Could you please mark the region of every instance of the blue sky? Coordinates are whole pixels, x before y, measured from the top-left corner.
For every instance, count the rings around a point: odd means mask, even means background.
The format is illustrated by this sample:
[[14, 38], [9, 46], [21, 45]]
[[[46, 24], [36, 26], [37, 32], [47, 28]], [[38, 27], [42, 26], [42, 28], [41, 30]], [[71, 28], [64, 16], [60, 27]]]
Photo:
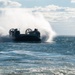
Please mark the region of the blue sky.
[[17, 1], [21, 3], [22, 3], [22, 7], [29, 7], [42, 6], [46, 6], [52, 4], [65, 7], [75, 7], [75, 4], [70, 2], [72, 1], [70, 0], [15, 0], [13, 1]]

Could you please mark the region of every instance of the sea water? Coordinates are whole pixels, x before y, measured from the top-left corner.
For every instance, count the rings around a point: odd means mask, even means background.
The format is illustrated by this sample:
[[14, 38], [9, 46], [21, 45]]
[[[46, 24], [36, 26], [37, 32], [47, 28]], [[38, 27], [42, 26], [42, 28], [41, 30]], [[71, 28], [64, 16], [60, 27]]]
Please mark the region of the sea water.
[[8, 42], [0, 42], [0, 75], [75, 75], [75, 37], [61, 36], [60, 37], [58, 36], [55, 38], [54, 39], [52, 43], [43, 42], [45, 43], [24, 43]]

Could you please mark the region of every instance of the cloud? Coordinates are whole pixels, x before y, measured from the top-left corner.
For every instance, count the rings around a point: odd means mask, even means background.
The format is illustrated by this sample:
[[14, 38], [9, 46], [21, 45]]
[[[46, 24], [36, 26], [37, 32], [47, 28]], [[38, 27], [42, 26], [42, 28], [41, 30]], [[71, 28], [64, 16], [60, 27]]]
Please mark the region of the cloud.
[[[75, 26], [74, 27], [75, 23], [75, 8], [69, 7], [62, 7], [55, 5], [50, 5], [43, 7], [26, 8], [4, 8], [7, 7], [18, 7], [22, 6], [17, 3], [19, 2], [15, 2], [8, 0], [0, 0], [0, 8], [1, 6], [0, 11], [0, 23], [1, 21], [0, 26], [1, 24], [3, 28], [5, 24], [6, 26], [7, 24], [7, 29], [12, 27], [16, 26], [17, 28], [20, 24], [21, 27], [23, 24], [23, 26], [22, 30], [25, 26], [24, 25], [28, 25], [28, 24], [31, 25], [29, 24], [35, 25], [32, 20], [36, 18], [36, 19], [40, 17], [39, 16], [41, 15], [35, 14], [39, 12], [43, 14], [43, 15], [46, 19], [47, 20], [52, 24], [53, 22], [55, 27], [55, 28], [57, 32], [57, 33], [62, 34], [66, 34], [64, 35], [68, 34], [75, 35], [75, 28], [74, 30]], [[38, 20], [36, 24], [37, 25], [41, 26], [41, 22], [42, 22], [41, 18], [39, 19]], [[26, 11], [28, 12], [29, 11], [33, 16], [27, 14]], [[47, 24], [44, 23], [46, 29]], [[42, 27], [44, 27], [43, 25], [42, 23]], [[40, 20], [40, 25], [39, 23]], [[31, 18], [32, 17], [34, 18]], [[27, 24], [26, 23], [27, 21]], [[9, 26], [10, 24], [10, 27]]]
[[75, 0], [71, 0], [71, 3], [75, 3]]
[[[41, 7], [27, 8], [23, 8], [23, 10], [31, 11], [33, 13], [37, 12], [41, 12], [46, 19], [51, 22], [57, 22], [61, 21], [64, 22], [70, 20], [71, 21], [72, 19], [72, 22], [75, 17], [75, 8], [67, 7], [62, 7], [55, 5], [47, 5], [49, 6]], [[14, 2], [7, 0], [2, 1], [4, 0], [0, 0], [0, 4], [1, 2], [0, 7], [4, 6], [5, 8], [5, 6], [8, 7], [18, 7], [21, 6], [17, 3], [19, 2]], [[4, 14], [5, 10], [1, 9], [0, 10], [0, 16]], [[22, 8], [21, 7], [21, 9], [22, 9]], [[9, 12], [8, 11], [8, 13], [9, 13]]]
[[22, 5], [19, 3], [14, 1], [8, 0], [0, 0], [0, 6], [1, 8], [8, 7], [20, 7]]
[[49, 6], [41, 7], [36, 7], [31, 9], [33, 13], [34, 12], [41, 12], [48, 21], [53, 22], [57, 22], [61, 21], [64, 22], [72, 19], [72, 22], [74, 17], [75, 19], [75, 8], [66, 7], [62, 7], [55, 5], [47, 5]]
[[49, 12], [50, 11], [64, 11], [64, 9], [65, 8], [54, 5], [47, 5], [49, 6], [42, 7], [38, 7], [32, 8], [38, 11], [44, 12], [45, 11]]

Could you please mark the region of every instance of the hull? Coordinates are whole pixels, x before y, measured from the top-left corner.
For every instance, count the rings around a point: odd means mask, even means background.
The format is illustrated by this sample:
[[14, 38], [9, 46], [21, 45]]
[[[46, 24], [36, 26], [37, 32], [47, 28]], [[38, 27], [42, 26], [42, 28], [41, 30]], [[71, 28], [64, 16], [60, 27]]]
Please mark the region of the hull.
[[12, 37], [13, 41], [18, 42], [41, 42], [41, 39], [38, 37], [33, 35], [29, 35], [21, 34], [18, 36]]

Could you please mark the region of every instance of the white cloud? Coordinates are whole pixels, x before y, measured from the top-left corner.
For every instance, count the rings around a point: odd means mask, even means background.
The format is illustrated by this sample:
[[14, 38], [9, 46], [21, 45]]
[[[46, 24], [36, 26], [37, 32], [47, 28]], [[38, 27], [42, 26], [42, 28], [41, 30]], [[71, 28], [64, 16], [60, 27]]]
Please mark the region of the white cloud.
[[[21, 23], [25, 23], [25, 20], [28, 20], [32, 18], [27, 18], [28, 17], [27, 14], [26, 13], [26, 9], [28, 13], [28, 11], [33, 13], [30, 13], [34, 15], [38, 12], [41, 12], [45, 18], [49, 21], [51, 22], [49, 23], [54, 23], [55, 24], [55, 28], [57, 32], [57, 33], [61, 34], [65, 34], [66, 36], [66, 34], [75, 35], [74, 31], [75, 33], [75, 28], [74, 30], [75, 26], [74, 27], [75, 23], [75, 8], [66, 7], [62, 7], [55, 5], [47, 5], [49, 6], [42, 7], [28, 8], [4, 8], [0, 8], [0, 17], [2, 16], [3, 18], [4, 14], [8, 16], [5, 17], [8, 17], [8, 18], [12, 15], [11, 19], [13, 19], [11, 20], [15, 22], [16, 20], [15, 19], [17, 18], [17, 24], [15, 25], [19, 25], [18, 22], [21, 21], [23, 22]], [[3, 6], [6, 7], [17, 7], [19, 5], [15, 2], [14, 2], [7, 0], [6, 1], [4, 0], [2, 4], [2, 6], [1, 5], [0, 6], [1, 7]], [[6, 19], [4, 17], [4, 19], [0, 20], [1, 22], [2, 20], [4, 24], [4, 20], [5, 19], [5, 21], [7, 21], [7, 18]], [[9, 21], [8, 20], [8, 24], [10, 22], [10, 24], [13, 23]], [[23, 11], [24, 11], [22, 15], [21, 12]], [[14, 10], [16, 11], [18, 12], [14, 12]], [[24, 19], [24, 17], [25, 16], [27, 16], [27, 17], [25, 17]], [[0, 0], [1, 3], [2, 0]], [[17, 5], [17, 6], [15, 5], [16, 3]], [[21, 9], [21, 11], [17, 11], [20, 10]], [[11, 11], [8, 10], [10, 9]], [[36, 16], [38, 16], [37, 14]], [[23, 17], [23, 18], [20, 18], [22, 17]], [[8, 2], [10, 3], [7, 3]], [[13, 16], [14, 15], [16, 16]]]
[[[74, 17], [75, 19], [75, 8], [66, 7], [62, 7], [54, 5], [47, 5], [49, 6], [41, 7], [30, 8], [28, 9], [29, 8], [25, 8], [25, 11], [27, 9], [27, 11], [31, 11], [35, 13], [36, 12], [41, 12], [48, 21], [53, 22], [57, 22], [61, 21], [64, 22], [70, 20], [71, 21], [72, 19], [72, 22]], [[11, 1], [10, 0], [7, 6], [13, 6], [11, 7], [15, 6], [16, 8], [16, 3], [18, 5], [15, 1], [15, 3]], [[1, 9], [0, 12], [1, 16], [3, 14], [4, 10]], [[24, 8], [23, 9], [24, 11]]]
[[14, 1], [8, 0], [0, 0], [0, 5], [1, 9], [3, 7], [20, 7], [22, 5], [19, 3]]
[[41, 12], [46, 11], [64, 11], [64, 7], [60, 7], [55, 5], [49, 5], [45, 7], [38, 7], [32, 8], [38, 11], [43, 11]]
[[46, 17], [48, 21], [53, 22], [55, 22], [64, 21], [64, 22], [72, 19], [73, 22], [73, 19], [71, 18], [75, 18], [75, 8], [65, 7], [61, 7], [54, 5], [49, 5], [45, 7], [36, 7], [32, 9], [30, 9], [34, 12], [40, 12]]
[[71, 0], [71, 3], [75, 3], [75, 0]]

